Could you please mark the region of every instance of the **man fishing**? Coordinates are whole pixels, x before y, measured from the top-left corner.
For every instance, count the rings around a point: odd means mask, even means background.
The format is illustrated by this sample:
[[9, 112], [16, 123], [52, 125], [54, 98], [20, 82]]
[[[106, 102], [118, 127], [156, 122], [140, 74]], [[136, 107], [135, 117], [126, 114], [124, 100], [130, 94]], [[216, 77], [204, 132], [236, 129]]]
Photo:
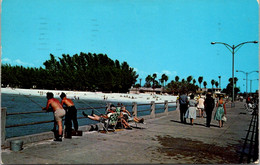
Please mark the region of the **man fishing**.
[[47, 112], [50, 107], [54, 110], [53, 111], [55, 120], [58, 126], [58, 136], [55, 136], [54, 142], [55, 141], [62, 141], [62, 129], [63, 131], [62, 124], [62, 119], [65, 115], [66, 113], [58, 99], [53, 98], [53, 93], [49, 92], [47, 92], [47, 96], [46, 98], [48, 99], [47, 104], [47, 106], [42, 108], [43, 110], [47, 110]]
[[67, 112], [66, 110], [65, 123], [65, 132], [66, 138], [71, 138], [72, 130], [72, 120], [73, 122], [74, 130], [77, 131], [78, 131], [78, 127], [77, 114], [77, 110], [72, 100], [67, 98], [65, 93], [62, 92], [60, 96], [61, 100], [62, 99], [61, 103], [62, 107], [64, 103], [65, 104], [67, 108], [66, 107]]

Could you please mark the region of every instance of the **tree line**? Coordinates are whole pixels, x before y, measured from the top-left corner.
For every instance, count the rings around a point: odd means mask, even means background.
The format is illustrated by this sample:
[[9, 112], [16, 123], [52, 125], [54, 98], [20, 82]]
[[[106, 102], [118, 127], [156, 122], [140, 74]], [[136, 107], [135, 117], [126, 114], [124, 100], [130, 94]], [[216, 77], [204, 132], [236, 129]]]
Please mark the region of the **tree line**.
[[[33, 88], [54, 90], [52, 89], [67, 90], [94, 91], [111, 92], [121, 92], [123, 93], [128, 92], [131, 86], [137, 87], [141, 87], [141, 77], [140, 79], [140, 83], [136, 83], [139, 75], [125, 62], [120, 63], [118, 60], [112, 60], [105, 54], [85, 53], [81, 52], [80, 55], [76, 54], [71, 57], [69, 54], [64, 54], [56, 59], [54, 55], [50, 53], [50, 59], [45, 61], [43, 64], [46, 68], [32, 68], [20, 66], [12, 66], [9, 64], [5, 64], [1, 66], [2, 74], [1, 76], [2, 80], [2, 86], [4, 87], [8, 86], [28, 89]], [[158, 88], [163, 87], [164, 92], [177, 94], [182, 92], [187, 93], [195, 93], [199, 88], [200, 90], [202, 83], [205, 89], [208, 85], [201, 75], [198, 79], [199, 86], [195, 84], [197, 83], [197, 80], [190, 76], [180, 81], [179, 75], [175, 77], [175, 81], [173, 80], [166, 84], [169, 78], [166, 74], [162, 74], [161, 78], [157, 80], [157, 74], [155, 73], [151, 75], [148, 75], [145, 79], [144, 87]], [[230, 78], [229, 83], [226, 88], [224, 88], [222, 92], [232, 95], [232, 78]], [[214, 86], [218, 89], [218, 81], [211, 80], [212, 89]], [[239, 93], [239, 89], [235, 87], [235, 94]], [[239, 79], [235, 78], [234, 85]]]
[[134, 85], [138, 76], [134, 70], [129, 66], [127, 62], [123, 62], [121, 63], [117, 60], [114, 61], [105, 54], [99, 54], [85, 53], [81, 52], [80, 55], [76, 54], [72, 56], [63, 54], [61, 58], [56, 59], [54, 55], [50, 53], [50, 59], [44, 62], [43, 64], [46, 68], [32, 68], [20, 66], [12, 66], [9, 64], [2, 65], [2, 84], [5, 88], [8, 84], [10, 87], [31, 88], [34, 86], [39, 89], [53, 89], [68, 90], [95, 91], [99, 91], [124, 92], [128, 92], [129, 88]]

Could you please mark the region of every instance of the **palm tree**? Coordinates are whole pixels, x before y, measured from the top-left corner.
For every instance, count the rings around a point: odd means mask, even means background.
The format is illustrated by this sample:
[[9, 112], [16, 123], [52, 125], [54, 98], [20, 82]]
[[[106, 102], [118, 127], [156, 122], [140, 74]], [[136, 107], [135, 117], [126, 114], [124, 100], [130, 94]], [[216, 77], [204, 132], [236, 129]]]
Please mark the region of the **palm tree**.
[[215, 81], [215, 85], [217, 89], [219, 84], [218, 82], [219, 81]]
[[193, 85], [195, 85], [196, 81], [196, 79], [193, 79]]
[[164, 85], [164, 80], [163, 79], [159, 79], [159, 83], [160, 82], [162, 86], [164, 86], [163, 83]]
[[187, 78], [187, 82], [190, 83], [193, 78], [192, 76], [188, 76]]
[[[237, 77], [234, 77], [234, 84], [236, 88], [236, 82], [237, 84], [238, 78]], [[232, 84], [233, 79], [231, 78], [229, 78], [230, 85], [231, 84]]]
[[152, 80], [152, 76], [150, 75], [148, 75], [145, 80], [146, 82], [146, 86], [149, 87], [152, 85], [150, 84]]
[[205, 80], [203, 83], [205, 89], [206, 89], [207, 83]]
[[215, 80], [212, 79], [211, 81], [212, 87], [213, 90], [213, 85], [215, 84]]
[[[161, 78], [162, 81], [166, 83], [168, 80], [168, 76], [165, 74], [163, 74]], [[166, 84], [162, 85], [165, 86], [165, 85]]]
[[201, 75], [198, 79], [199, 85], [200, 83], [200, 87], [201, 89], [201, 84], [203, 80], [203, 77]]
[[179, 80], [179, 76], [176, 76], [175, 79], [176, 82], [180, 81]]
[[153, 87], [154, 89], [155, 82], [156, 77], [157, 79], [157, 74], [155, 73], [152, 75]]

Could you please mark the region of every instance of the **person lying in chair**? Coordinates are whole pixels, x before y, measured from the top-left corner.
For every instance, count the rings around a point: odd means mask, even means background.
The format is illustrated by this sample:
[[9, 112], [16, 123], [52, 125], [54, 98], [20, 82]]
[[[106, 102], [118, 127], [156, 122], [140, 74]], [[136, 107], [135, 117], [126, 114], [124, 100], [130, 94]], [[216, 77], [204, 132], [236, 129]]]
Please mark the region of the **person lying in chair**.
[[[94, 112], [93, 110], [91, 115], [87, 115], [84, 111], [82, 112], [83, 116], [84, 116], [92, 120], [98, 121], [103, 123], [109, 118], [111, 114], [115, 113], [117, 112], [110, 112], [104, 115], [103, 114], [99, 115], [94, 114]], [[131, 127], [124, 118], [120, 118], [119, 116], [118, 120], [119, 119], [121, 123], [124, 127], [126, 129], [132, 129]]]
[[121, 110], [123, 113], [121, 114], [125, 117], [124, 118], [126, 121], [131, 120], [135, 121], [137, 123], [144, 123], [144, 118], [142, 118], [140, 119], [134, 116], [133, 118], [128, 110], [127, 111], [124, 105], [123, 107], [122, 105]]
[[105, 120], [109, 118], [108, 114], [106, 115], [102, 115], [104, 114], [98, 115], [94, 114], [94, 112], [93, 110], [91, 115], [87, 115], [84, 111], [82, 112], [83, 116], [84, 116], [90, 119], [101, 122], [105, 122]]
[[[87, 117], [88, 118], [96, 121], [103, 122], [107, 119], [108, 119], [111, 114], [114, 113], [116, 113], [115, 109], [116, 111], [116, 109], [114, 105], [113, 104], [109, 107], [111, 108], [107, 108], [106, 113], [107, 114], [102, 114], [98, 115], [94, 114], [94, 110], [93, 109], [91, 115], [87, 115], [84, 111], [82, 112], [83, 116]], [[108, 115], [109, 113], [110, 115]]]

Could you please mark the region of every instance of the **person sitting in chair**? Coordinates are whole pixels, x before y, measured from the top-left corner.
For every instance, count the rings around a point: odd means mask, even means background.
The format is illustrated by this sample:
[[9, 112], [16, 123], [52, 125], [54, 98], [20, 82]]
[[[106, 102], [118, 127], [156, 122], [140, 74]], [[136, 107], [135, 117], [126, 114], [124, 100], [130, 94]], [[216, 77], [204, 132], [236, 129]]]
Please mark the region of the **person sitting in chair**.
[[124, 117], [126, 121], [127, 120], [133, 120], [137, 123], [144, 123], [144, 118], [142, 118], [140, 119], [134, 116], [133, 118], [128, 110], [126, 110], [125, 106], [122, 106], [121, 109], [122, 113], [123, 111], [122, 115], [126, 117]]
[[[112, 109], [111, 111], [108, 111], [108, 113], [104, 115], [103, 114], [99, 115], [94, 114], [94, 112], [93, 110], [91, 115], [87, 115], [84, 111], [82, 112], [83, 116], [84, 116], [92, 120], [98, 121], [104, 123], [110, 116], [111, 115], [117, 112], [114, 111], [114, 113]], [[121, 123], [124, 127], [124, 128], [128, 129], [132, 129], [131, 127], [124, 118], [121, 118], [119, 117]]]

